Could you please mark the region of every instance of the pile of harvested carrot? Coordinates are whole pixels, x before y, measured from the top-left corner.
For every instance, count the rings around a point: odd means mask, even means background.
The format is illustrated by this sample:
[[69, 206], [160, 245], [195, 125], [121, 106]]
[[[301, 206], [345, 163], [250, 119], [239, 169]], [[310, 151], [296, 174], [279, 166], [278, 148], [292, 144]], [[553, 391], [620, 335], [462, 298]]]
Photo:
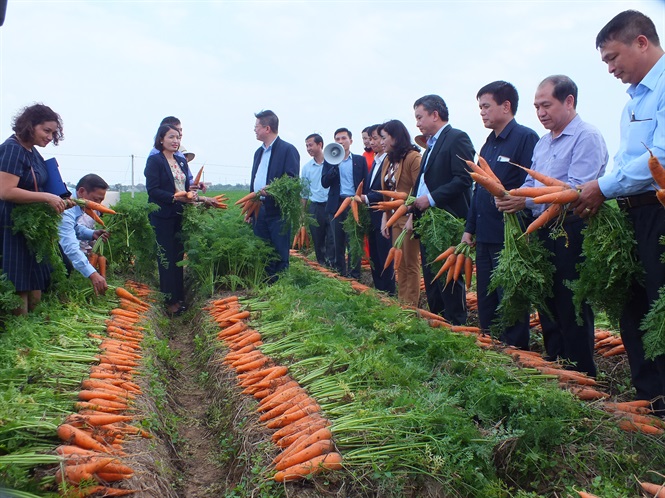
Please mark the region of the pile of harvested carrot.
[[[507, 345], [483, 333], [480, 328], [471, 326], [453, 326], [442, 317], [423, 309], [410, 306], [403, 306], [416, 312], [417, 316], [426, 320], [430, 326], [444, 328], [452, 332], [475, 337], [477, 345], [482, 348], [500, 351], [512, 357], [515, 362], [524, 367], [533, 369], [543, 375], [550, 376], [558, 381], [560, 387], [569, 391], [583, 401], [595, 401], [608, 399], [610, 395], [597, 389], [598, 382], [585, 374], [564, 368], [558, 363], [547, 361], [537, 352], [523, 350]], [[617, 422], [620, 428], [628, 432], [638, 432], [651, 435], [662, 435], [665, 424], [662, 420], [651, 415], [650, 403], [646, 401], [633, 401], [635, 402], [615, 403], [605, 402], [598, 407], [617, 416]], [[596, 348], [601, 349], [598, 345], [613, 344], [612, 348], [604, 353], [608, 356], [622, 353], [623, 344], [619, 344], [620, 337], [611, 335], [608, 331], [597, 330], [596, 335]], [[292, 253], [313, 268], [329, 276], [343, 280], [350, 281], [352, 288], [358, 292], [365, 292], [370, 288], [351, 279], [340, 277], [336, 273], [328, 271], [316, 262], [297, 254]], [[400, 304], [386, 297], [380, 299], [390, 305]], [[538, 324], [537, 317], [532, 320], [533, 325]]]
[[[129, 436], [152, 437], [143, 430], [129, 423], [137, 417], [132, 415], [132, 402], [141, 392], [139, 386], [132, 380], [141, 357], [142, 327], [138, 325], [150, 305], [125, 289], [118, 287], [115, 292], [120, 300], [120, 307], [112, 310], [106, 324], [106, 335], [88, 334], [93, 338], [100, 340], [98, 364], [91, 367], [89, 378], [83, 381], [75, 407], [80, 411], [67, 417], [57, 430], [58, 436], [64, 443], [55, 450], [65, 460], [56, 474], [56, 479], [66, 496], [88, 496], [99, 493], [105, 496], [121, 496], [132, 494], [135, 490], [112, 488], [109, 484], [131, 478], [135, 472], [120, 460], [124, 456], [123, 445]], [[137, 294], [145, 296], [150, 291], [140, 284], [127, 283]]]
[[287, 367], [278, 365], [260, 350], [261, 334], [246, 323], [250, 313], [242, 308], [236, 295], [212, 302], [208, 308], [210, 315], [219, 325], [221, 329], [216, 336], [231, 350], [224, 356], [224, 361], [237, 375], [238, 383], [244, 388], [243, 393], [254, 396], [260, 402], [257, 410], [260, 414], [259, 418], [268, 428], [276, 430], [271, 439], [282, 451], [273, 461], [277, 472], [273, 478], [279, 482], [296, 480], [317, 474], [324, 470], [337, 470], [342, 468], [342, 456], [335, 451], [328, 420], [322, 416], [320, 406], [288, 373]]

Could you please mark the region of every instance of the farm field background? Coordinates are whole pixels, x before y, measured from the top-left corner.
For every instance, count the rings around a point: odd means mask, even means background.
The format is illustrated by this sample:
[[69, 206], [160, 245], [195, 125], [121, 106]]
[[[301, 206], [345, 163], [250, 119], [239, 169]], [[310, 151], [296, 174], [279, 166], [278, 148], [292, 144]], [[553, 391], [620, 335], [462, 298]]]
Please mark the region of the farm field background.
[[[292, 257], [290, 270], [275, 284], [266, 287], [262, 268], [271, 251], [251, 233], [233, 202], [246, 192], [229, 191], [229, 210], [190, 209], [186, 214], [186, 276], [190, 291], [188, 312], [172, 320], [163, 315], [157, 291], [140, 298], [151, 306], [140, 312], [140, 347], [131, 382], [141, 387], [123, 412], [141, 432], [123, 435], [117, 459], [132, 470], [131, 477], [110, 483], [113, 488], [135, 490], [134, 496], [187, 497], [374, 496], [378, 497], [577, 496], [582, 489], [603, 497], [642, 496], [638, 481], [664, 482], [665, 446], [662, 431], [651, 434], [621, 430], [621, 417], [607, 410], [605, 403], [631, 400], [626, 356], [599, 357], [599, 389], [610, 398], [583, 402], [572, 392], [580, 386], [527, 366], [498, 343], [479, 345], [478, 335], [449, 331], [373, 292], [316, 271], [306, 261], [310, 253]], [[80, 408], [82, 384], [103, 360], [99, 345], [109, 336], [113, 312], [123, 305], [115, 293], [93, 298], [87, 281], [73, 274], [29, 317], [17, 318], [4, 314], [0, 338], [0, 496], [76, 496], [92, 484], [85, 479], [80, 487], [55, 484], [62, 459], [55, 451], [60, 444], [58, 427]], [[274, 482], [274, 459], [282, 450], [272, 442], [275, 431], [259, 419], [257, 398], [240, 386], [240, 373], [228, 362], [229, 344], [220, 339], [223, 319], [216, 320], [213, 302], [237, 295], [240, 309], [250, 313], [242, 322], [261, 336], [257, 349], [274, 365], [286, 367], [289, 376], [315, 400], [329, 424], [335, 451], [342, 455], [342, 469], [287, 483]], [[116, 219], [109, 221], [113, 236], [104, 251], [110, 262], [110, 282], [116, 287], [156, 289], [156, 258], [146, 226], [147, 196], [123, 194]], [[534, 328], [534, 349], [538, 349], [538, 332]]]

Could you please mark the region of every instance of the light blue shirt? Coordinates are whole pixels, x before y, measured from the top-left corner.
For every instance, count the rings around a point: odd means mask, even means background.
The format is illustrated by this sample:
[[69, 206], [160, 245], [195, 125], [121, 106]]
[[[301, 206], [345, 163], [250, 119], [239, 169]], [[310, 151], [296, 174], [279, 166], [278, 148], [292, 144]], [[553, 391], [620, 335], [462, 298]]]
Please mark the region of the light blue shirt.
[[665, 164], [665, 55], [663, 55], [638, 85], [631, 85], [626, 91], [631, 99], [624, 107], [620, 121], [620, 146], [614, 158], [614, 168], [598, 180], [601, 191], [608, 198], [635, 195], [653, 190], [653, 180], [647, 163], [650, 156], [645, 145], [659, 158], [661, 164]]
[[272, 149], [272, 145], [274, 144], [274, 140], [268, 147], [264, 144], [262, 145], [263, 151], [262, 156], [260, 160], [254, 180], [254, 191], [257, 192], [264, 188], [267, 184], [267, 180], [268, 168], [270, 160]]
[[433, 149], [438, 139], [442, 132], [450, 124], [446, 124], [438, 130], [436, 134], [428, 138], [427, 142], [428, 148], [430, 152], [427, 156], [425, 163], [421, 166], [423, 170], [421, 175], [419, 184], [416, 196], [421, 197], [422, 195], [426, 195], [429, 201], [430, 206], [432, 207], [436, 204], [433, 198], [430, 193], [429, 189], [425, 182], [425, 172]]
[[353, 176], [353, 165], [352, 154], [349, 154], [348, 158], [344, 159], [339, 165], [340, 183], [340, 197], [347, 197], [354, 196], [356, 189], [354, 185]]
[[306, 191], [303, 191], [302, 198], [318, 203], [327, 201], [329, 188], [323, 188], [321, 181], [323, 163], [319, 164], [313, 158], [302, 167], [301, 177], [306, 187]]
[[72, 264], [74, 268], [87, 278], [97, 271], [90, 263], [80, 247], [79, 240], [92, 240], [94, 231], [76, 222], [83, 214], [83, 210], [79, 205], [75, 207], [65, 210], [62, 215], [58, 230], [60, 246], [65, 254]]
[[[535, 145], [531, 169], [563, 181], [574, 187], [583, 183], [599, 178], [603, 173], [609, 158], [605, 141], [598, 129], [582, 120], [577, 114], [574, 119], [569, 123], [558, 137], [553, 138], [551, 131], [543, 136]], [[535, 217], [547, 208], [548, 204], [534, 204], [531, 198], [527, 198], [526, 207], [530, 209]], [[527, 187], [542, 186], [543, 184], [535, 180], [528, 174], [523, 186]]]

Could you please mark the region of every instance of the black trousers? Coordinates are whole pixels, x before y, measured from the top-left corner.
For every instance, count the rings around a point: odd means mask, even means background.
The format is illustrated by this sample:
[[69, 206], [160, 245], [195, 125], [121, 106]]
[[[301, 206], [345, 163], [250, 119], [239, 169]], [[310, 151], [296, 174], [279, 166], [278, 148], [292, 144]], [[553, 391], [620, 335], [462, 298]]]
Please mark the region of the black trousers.
[[374, 285], [376, 289], [386, 292], [390, 295], [394, 297], [396, 289], [394, 275], [394, 267], [392, 262], [384, 272], [383, 268], [392, 244], [392, 238], [388, 239], [383, 236], [380, 231], [381, 225], [382, 212], [371, 213], [372, 229], [368, 235], [368, 241], [371, 265], [371, 271]]
[[665, 264], [660, 261], [661, 256], [665, 251], [665, 246], [659, 243], [659, 238], [665, 235], [665, 211], [661, 205], [655, 204], [628, 209], [627, 213], [634, 229], [637, 242], [638, 257], [645, 271], [643, 286], [636, 281], [632, 282], [632, 294], [624, 309], [620, 320], [622, 340], [626, 349], [630, 367], [632, 383], [636, 390], [637, 399], [651, 400], [660, 397], [654, 407], [659, 410], [665, 410], [665, 404], [662, 397], [665, 396], [665, 355], [657, 357], [654, 361], [645, 359], [642, 341], [643, 331], [639, 329], [640, 323], [652, 304], [658, 297], [658, 291], [665, 283]]
[[[331, 221], [333, 230], [335, 253], [335, 257], [334, 266], [340, 275], [358, 279], [360, 275], [361, 260], [359, 259], [356, 265], [352, 265], [350, 253], [347, 255], [348, 243], [347, 236], [343, 228], [343, 224], [350, 212], [350, 208], [348, 208], [339, 216]], [[341, 197], [338, 206], [338, 208], [342, 201]]]
[[556, 268], [553, 280], [553, 296], [545, 301], [552, 317], [544, 310], [539, 310], [544, 342], [548, 360], [563, 359], [574, 363], [574, 369], [592, 376], [596, 376], [596, 367], [593, 359], [594, 347], [594, 316], [591, 307], [586, 303], [582, 304], [581, 313], [582, 325], [577, 324], [577, 316], [573, 302], [573, 293], [565, 282], [578, 279], [579, 275], [576, 266], [583, 262], [582, 251], [583, 236], [581, 232], [585, 226], [584, 220], [577, 218], [564, 224], [567, 237], [550, 238], [548, 229], [542, 229], [538, 233], [545, 247], [553, 253], [552, 262]]
[[[492, 273], [497, 265], [499, 255], [504, 244], [476, 242], [476, 279], [478, 306], [478, 315], [480, 327], [483, 331], [488, 332], [497, 316], [497, 310], [502, 297], [501, 288], [490, 293], [488, 289]], [[503, 330], [499, 338], [502, 342], [525, 350], [529, 349], [530, 328], [529, 323], [529, 315], [527, 311], [523, 319]]]
[[150, 222], [154, 229], [158, 246], [158, 267], [160, 283], [160, 290], [166, 297], [165, 303], [169, 305], [184, 301], [185, 296], [184, 287], [184, 278], [183, 267], [176, 264], [183, 260], [184, 250], [181, 236], [182, 222], [181, 216], [177, 216], [172, 218], [159, 218], [150, 214]]
[[275, 281], [278, 273], [289, 267], [289, 253], [291, 241], [291, 232], [290, 227], [286, 227], [284, 222], [281, 218], [281, 213], [278, 211], [274, 213], [268, 213], [264, 205], [262, 205], [257, 216], [255, 217], [253, 227], [254, 234], [273, 246], [277, 255], [277, 259], [269, 261], [266, 267], [266, 272], [271, 281]]
[[[460, 279], [456, 282], [451, 282], [444, 288], [445, 280], [438, 279], [432, 283], [435, 274], [433, 273], [429, 264], [428, 256], [422, 243], [421, 242], [420, 248], [426, 292], [429, 311], [442, 316], [449, 322], [454, 325], [464, 325], [467, 320], [466, 293], [464, 279]], [[432, 255], [430, 259], [434, 259], [437, 255]]]
[[309, 202], [308, 207], [308, 212], [316, 221], [318, 226], [310, 226], [310, 230], [317, 261], [319, 264], [331, 267], [334, 260], [334, 238], [332, 230], [332, 226], [330, 216], [326, 211], [326, 203]]

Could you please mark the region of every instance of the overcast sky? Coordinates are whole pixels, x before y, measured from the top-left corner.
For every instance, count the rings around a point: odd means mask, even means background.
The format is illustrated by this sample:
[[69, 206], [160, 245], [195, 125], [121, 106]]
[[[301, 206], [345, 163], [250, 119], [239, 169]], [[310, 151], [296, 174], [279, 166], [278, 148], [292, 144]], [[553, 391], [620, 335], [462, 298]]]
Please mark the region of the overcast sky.
[[639, 1], [343, 1], [235, 1], [9, 0], [4, 27], [0, 27], [0, 139], [10, 136], [12, 117], [23, 107], [38, 101], [50, 106], [63, 118], [65, 139], [59, 146], [39, 150], [45, 158], [57, 157], [64, 180], [75, 183], [80, 176], [94, 171], [111, 183], [131, 184], [131, 158], [134, 154], [134, 183], [144, 183], [143, 168], [160, 120], [169, 114], [181, 118], [184, 129], [183, 146], [197, 155], [191, 167], [196, 171], [205, 162], [206, 180], [215, 183], [249, 183], [253, 153], [259, 145], [253, 134], [254, 112], [271, 108], [280, 117], [280, 136], [298, 148], [303, 165], [309, 158], [303, 145], [306, 135], [319, 131], [327, 144], [336, 128], [346, 126], [355, 134], [351, 152], [362, 153], [361, 129], [367, 125], [391, 119], [402, 119], [413, 135], [417, 134], [412, 108], [414, 100], [428, 93], [440, 94], [449, 105], [451, 125], [466, 131], [479, 151], [487, 134], [478, 115], [476, 92], [483, 84], [501, 79], [514, 83], [521, 96], [517, 119], [543, 135], [532, 105], [537, 83], [550, 74], [567, 74], [579, 85], [579, 115], [602, 130], [612, 157], [617, 148], [619, 114], [626, 101], [625, 85], [608, 74], [594, 45], [596, 33], [616, 14], [631, 7], [650, 16], [665, 39], [665, 1]]

